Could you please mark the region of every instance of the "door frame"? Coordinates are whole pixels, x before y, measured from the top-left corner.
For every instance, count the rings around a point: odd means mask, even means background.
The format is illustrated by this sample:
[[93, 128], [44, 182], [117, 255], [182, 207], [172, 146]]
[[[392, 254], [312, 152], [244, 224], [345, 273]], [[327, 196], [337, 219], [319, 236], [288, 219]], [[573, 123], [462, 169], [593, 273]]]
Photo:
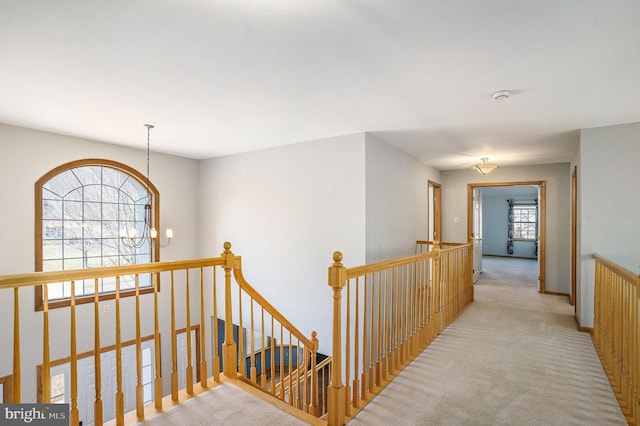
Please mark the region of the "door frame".
[[571, 193], [571, 289], [570, 300], [572, 305], [574, 305], [574, 312], [577, 312], [577, 255], [577, 200], [578, 194], [577, 170], [577, 166], [574, 166], [572, 174]]
[[474, 188], [508, 186], [530, 186], [534, 185], [539, 187], [540, 198], [538, 205], [539, 235], [539, 250], [538, 254], [539, 274], [539, 293], [546, 293], [545, 284], [546, 258], [546, 181], [528, 181], [506, 182], [480, 183], [469, 183], [467, 187], [467, 234], [468, 242], [472, 243], [473, 207], [473, 192]]
[[[441, 200], [442, 198], [441, 191], [442, 193], [441, 184], [431, 180], [428, 180], [427, 211], [427, 240], [436, 240], [442, 241], [442, 205]], [[430, 208], [433, 204], [433, 229], [431, 229], [431, 219], [430, 221], [431, 213]], [[430, 199], [430, 193], [433, 188], [433, 199]]]

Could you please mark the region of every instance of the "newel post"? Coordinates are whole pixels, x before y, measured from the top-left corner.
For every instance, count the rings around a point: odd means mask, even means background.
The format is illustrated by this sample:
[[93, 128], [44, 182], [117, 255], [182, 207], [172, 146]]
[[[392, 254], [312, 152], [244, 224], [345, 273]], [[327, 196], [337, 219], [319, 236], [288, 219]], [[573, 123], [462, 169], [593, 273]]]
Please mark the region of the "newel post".
[[343, 258], [342, 252], [336, 251], [333, 255], [334, 264], [328, 268], [328, 278], [329, 286], [333, 288], [333, 325], [332, 348], [332, 373], [331, 382], [328, 389], [328, 413], [327, 420], [329, 426], [340, 426], [345, 424], [345, 388], [341, 380], [342, 376], [341, 367], [342, 369], [342, 349], [341, 345], [342, 335], [341, 319], [342, 311], [341, 306], [342, 290], [346, 284], [346, 269], [341, 262]]
[[435, 255], [433, 259], [433, 303], [434, 301], [433, 310], [433, 314], [435, 329], [434, 338], [441, 332], [440, 320], [441, 300], [441, 257], [440, 240], [434, 240], [432, 251]]
[[231, 282], [231, 273], [235, 260], [235, 256], [231, 251], [231, 242], [224, 242], [224, 251], [221, 255], [225, 260], [224, 266], [225, 276], [225, 340], [223, 346], [223, 373], [229, 378], [234, 378], [237, 374], [237, 347], [233, 337], [232, 295]]

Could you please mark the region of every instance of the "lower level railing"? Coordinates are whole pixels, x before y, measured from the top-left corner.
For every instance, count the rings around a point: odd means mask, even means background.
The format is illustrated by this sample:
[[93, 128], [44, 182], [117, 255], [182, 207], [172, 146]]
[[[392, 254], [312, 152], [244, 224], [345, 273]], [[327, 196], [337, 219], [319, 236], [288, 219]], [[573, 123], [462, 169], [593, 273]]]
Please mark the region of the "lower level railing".
[[347, 268], [342, 265], [343, 256], [339, 251], [333, 254], [334, 265], [329, 268], [329, 283], [334, 292], [333, 335], [333, 366], [331, 384], [328, 391], [328, 424], [333, 425], [343, 425], [347, 417], [353, 415], [378, 393], [401, 369], [428, 345], [473, 299], [472, 266], [472, 245], [460, 244], [442, 250], [436, 240], [431, 250], [411, 256], [357, 267]]
[[[91, 423], [99, 425], [113, 418], [118, 425], [125, 424], [125, 411], [134, 410], [138, 421], [145, 417], [145, 408], [153, 405], [156, 412], [222, 382], [221, 373], [228, 378], [244, 380], [304, 412], [317, 416], [324, 414], [318, 407], [319, 385], [317, 359], [318, 341], [315, 332], [308, 338], [246, 282], [242, 274], [241, 258], [231, 252], [229, 243], [225, 243], [224, 252], [217, 258], [53, 272], [44, 272], [0, 276], [0, 300], [12, 299], [13, 311], [5, 308], [1, 314], [1, 324], [12, 324], [12, 336], [2, 336], [13, 341], [11, 374], [1, 371], [4, 403], [39, 402], [64, 402], [70, 405], [70, 424]], [[50, 309], [49, 288], [61, 284], [69, 291], [68, 308]], [[35, 286], [42, 286], [42, 311], [21, 310], [21, 301]], [[38, 393], [24, 395], [22, 378], [26, 368], [37, 368]], [[94, 307], [78, 305], [79, 289], [95, 293], [86, 301]], [[105, 282], [113, 282], [114, 293], [99, 295], [98, 289]], [[52, 385], [52, 371], [64, 367], [63, 380]], [[34, 354], [37, 347], [41, 347], [41, 357]], [[68, 341], [66, 349], [57, 342]], [[125, 283], [131, 286], [125, 297]], [[87, 394], [86, 389], [95, 389], [94, 394]], [[30, 365], [23, 362], [26, 355]]]
[[639, 322], [640, 304], [640, 277], [602, 257], [594, 254], [595, 262], [594, 323], [593, 338], [595, 346], [623, 412], [629, 424], [640, 425], [640, 326]]

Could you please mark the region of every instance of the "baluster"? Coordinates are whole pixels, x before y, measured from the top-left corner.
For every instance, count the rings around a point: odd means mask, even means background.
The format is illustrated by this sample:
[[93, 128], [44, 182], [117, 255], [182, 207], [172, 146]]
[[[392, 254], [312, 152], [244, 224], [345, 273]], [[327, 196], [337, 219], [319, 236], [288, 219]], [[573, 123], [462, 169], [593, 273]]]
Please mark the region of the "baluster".
[[238, 308], [239, 316], [238, 339], [238, 351], [237, 355], [238, 361], [238, 371], [241, 376], [245, 377], [246, 372], [245, 363], [246, 363], [245, 356], [244, 337], [243, 320], [242, 297], [242, 288], [238, 285]]
[[318, 417], [318, 382], [317, 359], [317, 351], [319, 347], [319, 343], [316, 331], [312, 331], [312, 340], [313, 346], [311, 349], [311, 357], [312, 377], [310, 383], [311, 400], [311, 404], [309, 408], [309, 412], [314, 416]]
[[301, 363], [300, 354], [300, 341], [301, 340], [297, 339], [296, 366], [297, 366], [296, 385], [297, 392], [296, 393], [297, 400], [293, 402], [295, 402], [295, 406], [299, 409], [303, 409], [301, 402], [301, 375], [304, 375], [306, 381], [306, 369], [302, 368], [306, 365]]
[[[354, 395], [351, 396], [350, 376], [351, 358], [350, 359], [351, 346], [351, 281], [347, 281], [346, 286], [346, 308], [345, 321], [346, 325], [345, 330], [345, 369], [345, 415], [350, 416], [350, 407], [352, 404], [356, 404], [357, 396], [357, 384], [354, 383]], [[357, 372], [355, 377], [357, 379]], [[327, 401], [324, 398], [323, 401]]]
[[406, 331], [407, 323], [406, 318], [407, 318], [406, 295], [406, 285], [405, 278], [406, 280], [405, 267], [399, 267], [400, 277], [399, 283], [400, 289], [400, 332], [399, 336], [400, 340], [400, 364], [404, 364], [406, 359]]
[[120, 276], [116, 276], [116, 296], [115, 300], [116, 316], [116, 390], [116, 422], [118, 426], [124, 425], [124, 396], [122, 387], [123, 383], [122, 356], [121, 318], [120, 313]]
[[[99, 426], [103, 424], [103, 404], [101, 396], [101, 351], [100, 328], [100, 310], [99, 303], [100, 299], [99, 294], [99, 279], [94, 279], [94, 358], [95, 380], [94, 422], [94, 425]], [[49, 384], [50, 382], [50, 374], [44, 377], [49, 377]]]
[[381, 360], [383, 355], [382, 342], [382, 334], [381, 327], [383, 326], [382, 321], [382, 297], [383, 299], [382, 290], [382, 273], [378, 272], [377, 286], [378, 302], [376, 319], [377, 317], [376, 338], [376, 358], [375, 381], [377, 386], [381, 386], [383, 384], [381, 383], [382, 371]]
[[368, 367], [367, 369], [368, 340], [367, 335], [368, 309], [369, 305], [368, 300], [368, 285], [367, 275], [364, 276], [363, 291], [363, 310], [364, 308], [362, 327], [362, 358], [361, 393], [361, 397], [364, 401], [368, 399], [367, 391]]
[[51, 403], [51, 394], [50, 385], [51, 381], [50, 364], [50, 347], [49, 324], [48, 288], [48, 284], [43, 284], [43, 358], [42, 381], [42, 402], [46, 404]]
[[[356, 277], [355, 288], [355, 313], [354, 336], [354, 357], [353, 355], [354, 365], [353, 394], [353, 408], [360, 408], [360, 384], [359, 361], [359, 352], [360, 344], [359, 335], [360, 331], [359, 302], [360, 296], [359, 287], [359, 277]], [[349, 376], [346, 376], [346, 380], [349, 380]]]
[[388, 302], [389, 304], [388, 295], [388, 270], [384, 270], [384, 275], [383, 290], [381, 299], [384, 301], [382, 315], [382, 341], [381, 345], [382, 349], [382, 379], [385, 380], [387, 379], [388, 362], [389, 358], [388, 337]]
[[78, 392], [77, 385], [78, 380], [77, 367], [77, 354], [76, 341], [77, 337], [76, 322], [76, 313], [75, 290], [75, 281], [71, 281], [70, 320], [70, 331], [71, 335], [70, 342], [70, 370], [71, 390], [70, 425], [79, 425], [79, 415], [77, 403]]
[[285, 365], [284, 356], [284, 346], [283, 348], [284, 340], [283, 327], [280, 323], [280, 370], [279, 368], [280, 374], [279, 382], [280, 384], [280, 398], [283, 402], [285, 399], [285, 384], [284, 380], [286, 376], [286, 372], [284, 370]]
[[19, 287], [14, 287], [14, 324], [13, 357], [13, 366], [12, 389], [12, 403], [16, 404], [21, 403], [21, 360], [20, 347], [19, 302]]
[[250, 335], [251, 343], [250, 348], [251, 346], [250, 363], [250, 379], [252, 382], [257, 384], [257, 375], [255, 361], [255, 336], [254, 329], [255, 331], [254, 318], [254, 301], [252, 296], [250, 299], [250, 316], [251, 330]]
[[304, 362], [303, 369], [303, 380], [301, 384], [302, 388], [301, 387], [302, 392], [301, 397], [302, 405], [300, 408], [308, 414], [311, 406], [312, 406], [311, 397], [311, 388], [312, 374], [313, 374], [311, 365], [307, 363], [307, 359], [310, 363], [311, 361], [312, 352], [310, 347], [304, 344], [303, 349]]
[[190, 290], [189, 269], [185, 269], [185, 276], [186, 282], [185, 289], [186, 311], [186, 333], [187, 359], [187, 363], [185, 375], [186, 375], [186, 390], [187, 394], [192, 395], [193, 393], [193, 377], [192, 354], [191, 340], [190, 299]]
[[212, 351], [212, 367], [213, 371], [214, 381], [220, 383], [220, 355], [218, 352], [219, 343], [218, 326], [217, 301], [217, 273], [215, 265], [213, 268], [213, 293], [212, 297], [213, 309], [213, 331], [214, 339]]
[[369, 367], [368, 376], [369, 392], [373, 395], [375, 378], [375, 340], [376, 342], [375, 335], [375, 288], [376, 284], [375, 279], [375, 275], [372, 274], [370, 278], [369, 292], [370, 294], [370, 319], [369, 330], [370, 328], [369, 337], [370, 340], [369, 345]]
[[289, 332], [289, 338], [288, 353], [289, 357], [288, 368], [289, 373], [288, 375], [289, 405], [294, 405], [294, 391], [292, 385], [292, 376], [294, 372], [293, 368], [292, 339], [292, 334], [293, 333]]
[[202, 266], [200, 269], [200, 339], [201, 354], [200, 371], [200, 384], [203, 389], [207, 387], [207, 373], [206, 350], [205, 317], [204, 294], [204, 269]]
[[142, 359], [141, 336], [140, 313], [140, 302], [139, 279], [139, 275], [135, 274], [135, 295], [136, 317], [136, 370], [137, 374], [136, 387], [136, 413], [139, 418], [144, 418], [144, 389], [142, 383]]
[[155, 367], [154, 390], [154, 398], [155, 408], [158, 410], [162, 410], [162, 394], [163, 396], [162, 388], [161, 365], [161, 352], [160, 339], [159, 316], [159, 302], [158, 298], [159, 286], [159, 280], [160, 276], [158, 272], [152, 274], [154, 290], [154, 361]]
[[267, 377], [266, 372], [266, 356], [265, 351], [266, 353], [265, 340], [265, 324], [264, 307], [261, 306], [261, 386], [263, 390], [266, 390]]
[[390, 373], [397, 370], [397, 353], [396, 349], [397, 345], [397, 296], [396, 292], [397, 286], [397, 268], [392, 268], [392, 277], [390, 285], [390, 310], [391, 308], [389, 326], [389, 349], [390, 353], [389, 366], [388, 368]]
[[270, 363], [271, 378], [270, 393], [275, 396], [276, 392], [276, 377], [275, 354], [276, 349], [275, 344], [275, 325], [274, 318], [275, 317], [271, 316], [271, 331], [272, 335], [271, 340], [271, 365]]
[[172, 361], [171, 384], [171, 393], [173, 401], [178, 401], [178, 382], [177, 359], [177, 338], [176, 333], [175, 310], [175, 290], [174, 271], [172, 270], [170, 274], [171, 288], [171, 341]]

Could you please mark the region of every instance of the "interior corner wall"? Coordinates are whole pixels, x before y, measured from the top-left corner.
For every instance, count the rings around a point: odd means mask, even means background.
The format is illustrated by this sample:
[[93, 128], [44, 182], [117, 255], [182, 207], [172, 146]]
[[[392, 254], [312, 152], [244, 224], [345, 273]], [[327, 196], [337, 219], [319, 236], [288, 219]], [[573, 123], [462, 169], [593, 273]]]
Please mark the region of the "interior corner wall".
[[243, 272], [248, 281], [282, 313], [295, 322], [297, 327], [309, 337], [314, 329], [318, 334], [321, 352], [330, 354], [332, 326], [332, 295], [327, 280], [327, 269], [332, 263], [332, 253], [337, 250], [342, 251], [346, 267], [359, 265], [365, 262], [365, 137], [360, 133], [300, 143], [202, 161], [200, 165], [200, 220], [202, 236], [199, 256], [218, 256], [224, 241], [232, 242], [232, 251], [243, 258]]
[[467, 185], [474, 183], [486, 183], [546, 181], [546, 237], [546, 291], [570, 294], [570, 178], [569, 163], [560, 163], [547, 165], [514, 167], [500, 167], [484, 177], [473, 170], [442, 171], [443, 238], [445, 241], [467, 242]]
[[[0, 221], [4, 228], [0, 236], [0, 275], [34, 271], [35, 257], [35, 218], [34, 193], [36, 181], [55, 167], [76, 160], [91, 158], [103, 158], [123, 163], [146, 174], [146, 151], [3, 124], [0, 124], [0, 196], [4, 203], [0, 213]], [[162, 226], [172, 226], [176, 237], [170, 246], [162, 250], [162, 260], [187, 259], [196, 257], [198, 233], [197, 224], [197, 161], [175, 156], [152, 153], [151, 179], [160, 192]], [[36, 388], [36, 365], [42, 362], [42, 312], [34, 312], [34, 291], [32, 287], [20, 289], [20, 311], [22, 362], [22, 386], [23, 400], [35, 402]], [[51, 360], [69, 356], [69, 325], [68, 310], [54, 309], [50, 312]], [[77, 307], [78, 353], [93, 350], [94, 321], [92, 304], [85, 304]], [[13, 297], [5, 290], [0, 297], [0, 337], [5, 343], [12, 340]], [[112, 345], [116, 337], [113, 329], [115, 309], [111, 305], [110, 314], [105, 314], [101, 324], [103, 346]], [[122, 300], [123, 323], [135, 321], [134, 298], [129, 297]], [[12, 351], [0, 351], [0, 376], [11, 374]], [[152, 312], [153, 306], [151, 294], [141, 297], [142, 312]], [[160, 307], [165, 312], [169, 311], [168, 291], [160, 291]], [[162, 359], [171, 359], [170, 339], [163, 339]], [[161, 327], [169, 330], [169, 316], [161, 316]], [[134, 329], [123, 330], [125, 340], [134, 338]], [[164, 362], [163, 377], [169, 377], [171, 365]], [[178, 306], [178, 318], [184, 318], [184, 310]], [[165, 395], [169, 390], [170, 382], [165, 380]], [[113, 305], [113, 301], [102, 302]]]
[[640, 156], [640, 123], [627, 124], [581, 130], [578, 160], [578, 198], [579, 202], [578, 217], [578, 289], [581, 325], [593, 328], [593, 306], [595, 263], [591, 254], [598, 254], [637, 274], [640, 255], [640, 228], [638, 224], [638, 213], [640, 209], [640, 191], [638, 187], [640, 180], [640, 168], [637, 163]]
[[440, 181], [440, 172], [425, 165], [417, 159], [367, 133], [366, 137], [366, 262], [368, 263], [415, 254], [415, 241], [419, 239], [427, 239], [428, 209], [428, 180]]

